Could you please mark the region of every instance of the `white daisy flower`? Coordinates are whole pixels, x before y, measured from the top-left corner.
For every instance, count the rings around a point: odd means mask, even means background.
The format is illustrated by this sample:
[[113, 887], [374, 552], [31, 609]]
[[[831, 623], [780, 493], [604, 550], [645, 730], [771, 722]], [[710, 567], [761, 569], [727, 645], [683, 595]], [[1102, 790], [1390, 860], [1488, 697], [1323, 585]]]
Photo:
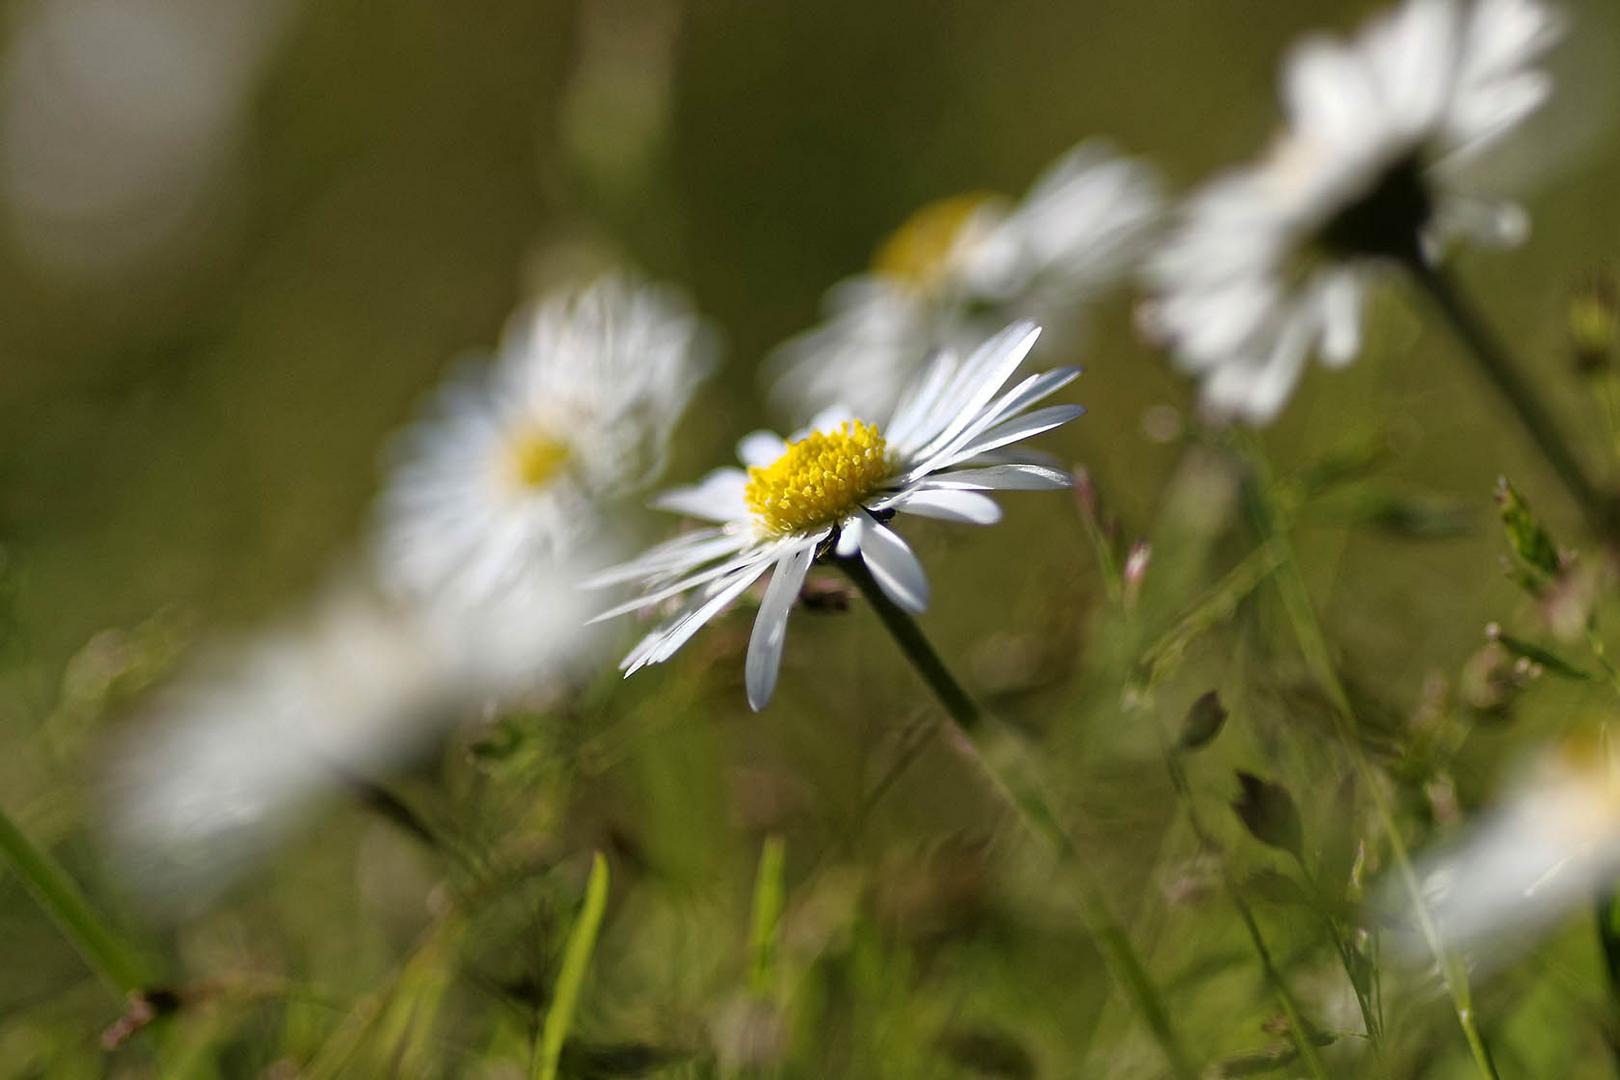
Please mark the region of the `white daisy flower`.
[[1264, 423], [1278, 413], [1314, 352], [1329, 366], [1347, 365], [1360, 351], [1362, 304], [1369, 274], [1381, 265], [1434, 259], [1444, 239], [1460, 234], [1495, 243], [1516, 242], [1528, 228], [1521, 210], [1477, 195], [1474, 170], [1481, 156], [1536, 109], [1550, 92], [1550, 79], [1535, 66], [1558, 36], [1558, 19], [1534, 0], [1408, 0], [1401, 7], [1372, 21], [1350, 42], [1317, 36], [1297, 44], [1284, 65], [1282, 89], [1288, 124], [1261, 162], [1220, 176], [1187, 200], [1180, 223], [1149, 268], [1160, 296], [1146, 310], [1148, 329], [1171, 347], [1182, 367], [1202, 377], [1205, 400], [1216, 410]]
[[969, 348], [1005, 322], [1019, 317], [1068, 330], [1078, 324], [1079, 306], [1120, 279], [1140, 248], [1160, 209], [1159, 184], [1147, 166], [1116, 155], [1106, 144], [1096, 140], [1076, 147], [1048, 167], [1019, 205], [982, 193], [946, 198], [923, 207], [880, 247], [871, 272], [839, 283], [827, 293], [825, 322], [780, 346], [766, 362], [775, 404], [800, 418], [840, 403], [869, 416], [887, 413], [919, 372], [921, 358], [934, 348]]
[[428, 417], [404, 436], [397, 466], [382, 497], [377, 563], [387, 586], [416, 601], [480, 603], [518, 589], [536, 575], [548, 577], [553, 563], [596, 534], [598, 501], [643, 486], [661, 471], [669, 432], [710, 363], [709, 335], [683, 302], [666, 289], [609, 277], [581, 292], [557, 294], [513, 320], [492, 363], [463, 371], [438, 395]]
[[812, 562], [824, 555], [861, 559], [883, 592], [899, 606], [915, 613], [927, 607], [930, 586], [912, 550], [887, 523], [897, 512], [978, 524], [997, 522], [1001, 509], [984, 491], [1068, 488], [1069, 475], [1007, 447], [1073, 420], [1085, 410], [1076, 404], [1029, 409], [1080, 374], [1074, 366], [1031, 375], [1003, 394], [1002, 389], [1026, 357], [1041, 331], [1031, 323], [1016, 323], [989, 340], [962, 363], [951, 352], [939, 353], [884, 427], [831, 412], [789, 442], [770, 432], [751, 433], [738, 446], [744, 468], [717, 469], [699, 484], [667, 492], [656, 505], [717, 524], [675, 538], [588, 582], [596, 586], [639, 581], [642, 595], [597, 617], [605, 620], [689, 593], [679, 614], [647, 635], [620, 664], [627, 675], [672, 656], [694, 633], [771, 570], [745, 661], [748, 701], [757, 711], [769, 700], [776, 682], [788, 615]]
[[[1546, 754], [1506, 800], [1460, 838], [1420, 864], [1419, 871], [1430, 912], [1444, 941], [1465, 950], [1490, 945], [1499, 954], [1571, 911], [1589, 906], [1595, 894], [1620, 876], [1620, 762], [1609, 745], [1575, 737]], [[1407, 944], [1412, 955], [1428, 955], [1415, 936]], [[1392, 904], [1402, 904], [1404, 895], [1390, 898]], [[1475, 957], [1489, 962], [1489, 953]]]
[[108, 848], [120, 872], [139, 894], [161, 905], [187, 907], [206, 902], [267, 854], [326, 798], [335, 797], [348, 784], [398, 764], [438, 733], [455, 697], [455, 675], [415, 619], [379, 595], [350, 584], [329, 593], [312, 612], [208, 658], [147, 704], [112, 758]]

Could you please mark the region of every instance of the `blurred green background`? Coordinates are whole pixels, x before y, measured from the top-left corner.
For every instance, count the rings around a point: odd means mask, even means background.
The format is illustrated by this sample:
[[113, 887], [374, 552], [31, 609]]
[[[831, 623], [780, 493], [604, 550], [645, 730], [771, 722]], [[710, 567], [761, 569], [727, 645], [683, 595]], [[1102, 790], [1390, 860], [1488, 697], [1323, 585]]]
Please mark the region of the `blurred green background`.
[[[802, 963], [790, 1051], [757, 1050], [763, 1076], [1154, 1076], [1162, 1066], [1109, 983], [1055, 876], [955, 755], [935, 746], [875, 808], [862, 796], [931, 703], [867, 614], [796, 618], [777, 702], [752, 717], [739, 687], [747, 617], [735, 614], [665, 668], [594, 687], [585, 702], [480, 727], [399, 784], [476, 844], [533, 855], [548, 871], [518, 882], [453, 934], [434, 918], [447, 868], [366, 810], [341, 805], [217, 911], [174, 926], [143, 919], [104, 875], [91, 836], [109, 731], [192, 644], [295, 608], [337, 564], [360, 553], [385, 441], [460, 354], [490, 346], [518, 300], [580, 267], [618, 260], [681, 285], [725, 334], [727, 361], [684, 422], [671, 478], [697, 476], [764, 420], [753, 369], [769, 347], [816, 320], [822, 290], [865, 265], [881, 238], [926, 200], [970, 189], [1021, 193], [1049, 159], [1098, 133], [1161, 167], [1177, 190], [1256, 152], [1277, 122], [1275, 71], [1287, 44], [1309, 29], [1354, 27], [1367, 4], [1176, 0], [826, 3], [333, 2], [279, 9], [244, 67], [256, 70], [183, 226], [132, 255], [106, 253], [89, 227], [60, 258], [60, 223], [12, 206], [0, 249], [0, 801], [175, 978], [220, 987], [176, 1022], [167, 1059], [147, 1040], [104, 1053], [97, 1036], [123, 1009], [96, 984], [12, 877], [0, 875], [0, 1076], [213, 1075], [407, 1075], [522, 1075], [529, 1033], [592, 847], [614, 853], [614, 895], [570, 1066], [582, 1075], [708, 1075], [719, 1053], [776, 1030], [744, 1008], [750, 892], [763, 835], [786, 838], [787, 963]], [[1181, 825], [1150, 727], [1218, 687], [1235, 717], [1197, 787], [1237, 860], [1270, 865], [1227, 813], [1233, 763], [1287, 778], [1318, 851], [1355, 832], [1336, 783], [1344, 772], [1276, 610], [1259, 601], [1197, 647], [1145, 716], [1119, 704], [1132, 635], [1102, 611], [1102, 586], [1072, 499], [1013, 495], [998, 529], [916, 529], [937, 598], [923, 625], [973, 689], [1038, 738], [1085, 840], [1089, 864], [1131, 926], [1201, 1062], [1282, 1045], [1239, 929]], [[1371, 440], [1388, 444], [1378, 489], [1457, 500], [1473, 513], [1463, 534], [1427, 540], [1330, 511], [1306, 521], [1298, 546], [1344, 671], [1398, 718], [1419, 710], [1427, 679], [1455, 677], [1491, 619], [1512, 621], [1524, 606], [1502, 574], [1488, 496], [1505, 472], [1571, 543], [1579, 520], [1512, 423], [1416, 298], [1394, 282], [1376, 307], [1366, 355], [1345, 373], [1316, 370], [1264, 444], [1282, 473]], [[1579, 3], [1544, 144], [1505, 176], [1529, 176], [1533, 238], [1520, 251], [1463, 253], [1458, 269], [1594, 461], [1617, 464], [1600, 396], [1572, 373], [1566, 338], [1568, 296], [1587, 272], [1620, 259], [1620, 146], [1612, 129], [1620, 22], [1611, 4]], [[1091, 470], [1126, 539], [1153, 534], [1156, 556], [1138, 625], [1168, 626], [1246, 550], [1227, 465], [1144, 432], [1145, 409], [1191, 407], [1190, 386], [1133, 335], [1128, 289], [1094, 312], [1075, 396], [1092, 410], [1045, 445]], [[1481, 1010], [1512, 1076], [1606, 1075], [1606, 996], [1589, 925], [1576, 919], [1551, 943], [1483, 981]], [[1584, 691], [1546, 686], [1512, 720], [1473, 734], [1451, 777], [1466, 808], [1486, 799], [1526, 745], [1600, 706]], [[1466, 1075], [1466, 1058], [1443, 1000], [1418, 972], [1391, 976], [1404, 1008], [1395, 1075]], [[1324, 1017], [1338, 972], [1306, 913], [1261, 907], [1282, 963]], [[0, 31], [13, 71], [53, 1], [10, 1]], [[207, 21], [205, 5], [152, 2], [146, 8]], [[87, 161], [116, 182], [127, 158]]]

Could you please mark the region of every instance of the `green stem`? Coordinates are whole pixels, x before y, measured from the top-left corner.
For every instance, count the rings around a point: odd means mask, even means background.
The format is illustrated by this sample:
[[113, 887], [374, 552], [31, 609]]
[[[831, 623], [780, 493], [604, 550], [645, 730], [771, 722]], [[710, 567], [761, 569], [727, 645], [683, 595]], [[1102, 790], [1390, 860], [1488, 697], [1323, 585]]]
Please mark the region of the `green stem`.
[[[1324, 909], [1321, 914], [1325, 927], [1356, 997], [1368, 1039], [1381, 1055], [1382, 1025], [1372, 1001], [1357, 979], [1350, 935], [1332, 911]], [[1325, 894], [1303, 857], [1296, 853], [1295, 862], [1315, 904], [1325, 903]]]
[[32, 844], [7, 815], [0, 811], [0, 854], [19, 875], [36, 901], [51, 917], [87, 963], [113, 989], [125, 995], [138, 992], [149, 985], [144, 968], [136, 956], [93, 908], [78, 887], [54, 859]]
[[860, 559], [843, 559], [838, 564], [855, 583], [912, 664], [943, 705], [961, 739], [993, 785], [1020, 815], [1026, 825], [1049, 842], [1062, 859], [1079, 870], [1081, 914], [1116, 983], [1127, 993], [1149, 1029], [1177, 1080], [1192, 1080], [1197, 1075], [1174, 1033], [1165, 1004], [1135, 949], [1101, 893], [1085, 871], [1079, 851], [1036, 784], [1022, 769], [1014, 774], [992, 765], [981, 741], [983, 713], [942, 662], [911, 616], [885, 594]]
[[[1321, 1080], [1327, 1080], [1328, 1074], [1315, 1045], [1314, 1033], [1305, 1021], [1291, 990], [1275, 965], [1254, 914], [1223, 855], [1217, 854], [1221, 877], [1227, 892], [1244, 925], [1262, 970], [1262, 974], [1287, 1020], [1296, 1046], [1311, 1075]], [[1219, 846], [1205, 828], [1195, 806], [1184, 767], [1172, 748], [1166, 743], [1163, 732], [1155, 723], [1168, 771], [1188, 822], [1201, 845], [1207, 850], [1219, 853]], [[1375, 1037], [1369, 1026], [1369, 1038]]]
[[953, 721], [963, 732], [973, 733], [983, 720], [983, 712], [957, 681], [923, 634], [913, 618], [886, 595], [859, 558], [839, 560], [839, 566], [861, 591], [906, 656], [942, 704]]
[[594, 855], [581, 911], [569, 933], [564, 949], [564, 954], [549, 1008], [544, 1019], [538, 1051], [532, 1072], [534, 1080], [556, 1080], [563, 1047], [571, 1026], [579, 994], [590, 964], [607, 901], [609, 873], [605, 858], [599, 852]]
[[1606, 539], [1614, 535], [1616, 524], [1615, 502], [1592, 479], [1561, 432], [1559, 423], [1546, 411], [1501, 342], [1445, 270], [1419, 257], [1407, 260], [1407, 268], [1506, 403], [1512, 408], [1521, 424], [1584, 513], [1595, 533]]
[[1397, 823], [1395, 810], [1357, 735], [1358, 724], [1351, 701], [1339, 677], [1294, 552], [1281, 511], [1274, 501], [1271, 474], [1258, 448], [1250, 444], [1247, 455], [1254, 477], [1255, 518], [1264, 543], [1274, 548], [1278, 558], [1275, 578], [1285, 610], [1305, 660], [1329, 701], [1336, 730], [1387, 838], [1400, 879], [1410, 898], [1422, 934], [1437, 961], [1448, 988], [1461, 1027], [1479, 1073], [1490, 1080], [1498, 1080], [1498, 1074], [1476, 1022], [1467, 974], [1446, 948], [1430, 912], [1408, 850]]

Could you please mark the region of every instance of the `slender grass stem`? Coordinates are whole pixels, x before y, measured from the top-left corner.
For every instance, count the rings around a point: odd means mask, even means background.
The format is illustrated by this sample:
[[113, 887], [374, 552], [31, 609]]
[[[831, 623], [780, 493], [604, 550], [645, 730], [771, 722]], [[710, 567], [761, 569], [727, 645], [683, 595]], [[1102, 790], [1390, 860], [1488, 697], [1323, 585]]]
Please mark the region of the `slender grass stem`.
[[1286, 521], [1274, 498], [1271, 472], [1257, 446], [1247, 441], [1244, 447], [1253, 473], [1254, 516], [1263, 542], [1277, 552], [1275, 579], [1286, 613], [1305, 660], [1330, 703], [1336, 732], [1370, 801], [1386, 837], [1400, 879], [1409, 896], [1423, 937], [1438, 962], [1474, 1062], [1481, 1076], [1498, 1080], [1497, 1072], [1477, 1023], [1466, 972], [1445, 946], [1427, 904], [1389, 798], [1358, 737], [1355, 711], [1335, 667], [1289, 537]]
[[[1275, 965], [1258, 923], [1224, 856], [1217, 854], [1223, 884], [1244, 925], [1265, 979], [1285, 1017], [1300, 1057], [1313, 1077], [1326, 1080], [1329, 1075], [1317, 1051], [1314, 1032], [1304, 1019], [1293, 993]], [[1166, 766], [1184, 813], [1194, 835], [1205, 849], [1219, 853], [1219, 845], [1205, 827], [1195, 805], [1184, 766], [1165, 738], [1162, 730], [1155, 721]], [[1375, 1036], [1369, 1027], [1369, 1038]]]
[[1419, 257], [1407, 260], [1408, 270], [1510, 408], [1585, 515], [1592, 529], [1603, 539], [1614, 539], [1617, 524], [1616, 501], [1594, 482], [1561, 431], [1561, 426], [1545, 409], [1503, 344], [1445, 270]]
[[562, 963], [549, 1007], [544, 1020], [539, 1049], [532, 1075], [538, 1080], [556, 1080], [561, 1053], [572, 1021], [580, 990], [588, 970], [606, 905], [609, 877], [606, 859], [598, 852], [594, 857], [586, 888], [583, 906], [566, 942]]
[[780, 834], [766, 837], [762, 846], [753, 895], [751, 924], [748, 944], [750, 992], [759, 999], [768, 997], [775, 978], [776, 961], [784, 902], [785, 844]]
[[[1358, 980], [1349, 935], [1340, 921], [1330, 910], [1323, 909], [1322, 916], [1325, 927], [1356, 997], [1368, 1038], [1380, 1053], [1382, 1049], [1382, 1023], [1374, 1002]], [[1296, 863], [1314, 901], [1325, 904], [1325, 893], [1303, 857], [1295, 854]]]
[[136, 955], [90, 904], [76, 884], [50, 855], [35, 846], [6, 814], [0, 811], [0, 855], [14, 869], [36, 901], [54, 921], [87, 963], [111, 988], [124, 995], [138, 992], [149, 984], [145, 968]]
[[936, 653], [911, 616], [888, 598], [861, 561], [851, 558], [838, 564], [859, 588], [908, 659], [945, 708], [960, 739], [995, 788], [1003, 795], [1030, 829], [1044, 838], [1064, 861], [1079, 870], [1081, 915], [1118, 986], [1128, 995], [1155, 1040], [1176, 1080], [1192, 1080], [1197, 1074], [1176, 1037], [1163, 1000], [1134, 947], [1097, 886], [1085, 872], [1080, 853], [1028, 770], [993, 766], [984, 750], [983, 714]]

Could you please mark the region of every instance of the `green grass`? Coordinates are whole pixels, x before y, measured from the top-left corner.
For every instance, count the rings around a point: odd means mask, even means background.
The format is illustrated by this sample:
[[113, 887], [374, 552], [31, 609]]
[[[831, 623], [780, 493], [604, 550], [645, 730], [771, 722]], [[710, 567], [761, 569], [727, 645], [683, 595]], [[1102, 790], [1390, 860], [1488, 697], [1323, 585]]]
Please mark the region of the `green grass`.
[[[1366, 354], [1345, 372], [1313, 370], [1281, 421], [1244, 446], [1194, 427], [1166, 442], [1144, 434], [1146, 408], [1192, 413], [1191, 387], [1133, 334], [1129, 296], [1100, 304], [1078, 358], [1087, 416], [1044, 442], [1094, 478], [1097, 514], [1060, 495], [1012, 495], [999, 527], [912, 529], [936, 593], [921, 630], [990, 719], [992, 764], [1013, 763], [1073, 850], [1059, 858], [938, 724], [945, 717], [869, 608], [795, 617], [774, 703], [751, 715], [741, 685], [750, 611], [732, 612], [662, 667], [467, 723], [388, 787], [435, 825], [433, 846], [364, 806], [337, 801], [217, 906], [177, 921], [143, 911], [107, 872], [102, 815], [118, 737], [147, 693], [215, 638], [297, 608], [335, 564], [359, 557], [383, 444], [461, 351], [490, 343], [518, 296], [583, 260], [622, 259], [683, 284], [728, 337], [727, 365], [682, 427], [671, 478], [699, 476], [763, 421], [753, 372], [762, 351], [812, 320], [824, 286], [864, 265], [879, 238], [923, 201], [962, 190], [1020, 191], [1046, 161], [1082, 136], [1104, 132], [1184, 186], [1255, 151], [1273, 126], [1276, 59], [1306, 29], [1353, 24], [1366, 4], [1133, 3], [709, 3], [672, 6], [667, 71], [645, 144], [617, 146], [614, 103], [570, 98], [582, 13], [565, 0], [488, 5], [476, 15], [409, 0], [390, 5], [304, 5], [253, 101], [229, 204], [158, 266], [99, 283], [52, 277], [12, 231], [0, 240], [0, 788], [8, 868], [0, 877], [0, 1076], [478, 1076], [1038, 1077], [1168, 1075], [1163, 1045], [1115, 977], [1120, 960], [1092, 904], [1109, 912], [1197, 1075], [1477, 1077], [1470, 1027], [1502, 1076], [1612, 1076], [1620, 1019], [1612, 986], [1613, 922], [1587, 907], [1443, 983], [1423, 963], [1397, 958], [1361, 904], [1402, 872], [1399, 842], [1416, 854], [1476, 820], [1545, 741], [1602, 726], [1617, 706], [1605, 656], [1552, 640], [1502, 563], [1511, 550], [1492, 501], [1506, 474], [1559, 546], [1600, 558], [1578, 508], [1422, 296], [1393, 277], [1371, 312]], [[1620, 18], [1594, 0], [1581, 4], [1552, 147], [1527, 201], [1536, 231], [1519, 251], [1462, 253], [1454, 266], [1589, 469], [1611, 481], [1620, 465], [1607, 381], [1577, 377], [1568, 341], [1569, 298], [1591, 268], [1620, 262], [1620, 157], [1610, 130]], [[1468, 667], [1494, 620], [1507, 646], [1561, 660], [1497, 712], [1470, 706]], [[1280, 786], [1298, 811], [1299, 854], [1262, 843], [1233, 811], [1242, 771]], [[1191, 705], [1214, 689], [1230, 715], [1206, 746], [1168, 756]], [[178, 1006], [102, 1046], [139, 986]], [[1148, 576], [1130, 591], [1118, 571], [1135, 539], [1153, 544]], [[1597, 608], [1598, 642], [1620, 647], [1613, 592]], [[1376, 1050], [1362, 1034], [1364, 1002], [1379, 1017]], [[665, 70], [630, 47], [632, 71]]]

